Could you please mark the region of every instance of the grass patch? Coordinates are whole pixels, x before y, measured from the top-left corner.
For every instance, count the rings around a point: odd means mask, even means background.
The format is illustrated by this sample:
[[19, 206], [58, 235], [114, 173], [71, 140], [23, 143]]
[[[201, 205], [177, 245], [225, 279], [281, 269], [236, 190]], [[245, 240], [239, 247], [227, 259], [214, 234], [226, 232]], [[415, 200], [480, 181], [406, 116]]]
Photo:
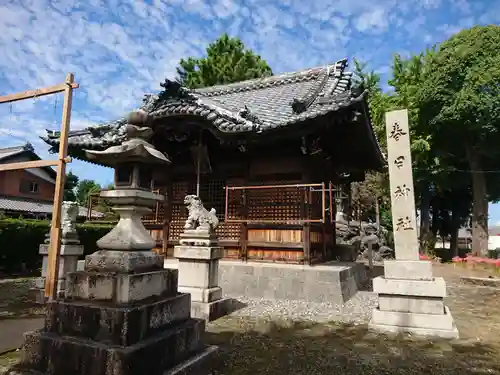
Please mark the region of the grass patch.
[[221, 362], [216, 373], [222, 375], [278, 374], [282, 373], [328, 375], [333, 373], [352, 374], [420, 374], [425, 373], [453, 375], [462, 374], [487, 374], [500, 373], [500, 362], [496, 355], [499, 348], [476, 340], [457, 340], [451, 341], [436, 339], [432, 340], [416, 338], [409, 335], [386, 335], [370, 332], [365, 325], [338, 324], [334, 323], [320, 324], [284, 321], [268, 321], [255, 319], [226, 317], [210, 325], [207, 334], [208, 343], [221, 346]]
[[2, 374], [5, 372], [19, 360], [20, 356], [20, 351], [12, 351], [14, 352], [9, 352], [2, 355], [0, 355], [0, 374]]

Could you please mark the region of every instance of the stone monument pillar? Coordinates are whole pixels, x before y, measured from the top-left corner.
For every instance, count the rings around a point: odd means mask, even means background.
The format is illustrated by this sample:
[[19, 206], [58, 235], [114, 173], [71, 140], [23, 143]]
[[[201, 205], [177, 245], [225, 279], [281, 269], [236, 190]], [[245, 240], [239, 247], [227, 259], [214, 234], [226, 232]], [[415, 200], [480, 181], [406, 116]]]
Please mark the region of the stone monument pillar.
[[[78, 204], [75, 202], [64, 201], [62, 204], [62, 231], [59, 264], [59, 268], [57, 284], [57, 293], [58, 297], [62, 297], [65, 291], [66, 275], [77, 270], [77, 265], [79, 256], [83, 255], [84, 251], [83, 245], [81, 245], [74, 225], [76, 221], [78, 213]], [[35, 294], [36, 302], [41, 303], [45, 303], [45, 283], [48, 265], [48, 255], [50, 239], [50, 234], [46, 235], [45, 243], [39, 246], [39, 254], [43, 256], [41, 277], [35, 280], [35, 286], [34, 290]]]
[[419, 260], [419, 248], [416, 229], [416, 216], [409, 131], [407, 110], [399, 110], [386, 113], [386, 125], [392, 216], [396, 260], [385, 260], [384, 265], [384, 276], [375, 278], [373, 282], [373, 290], [379, 295], [379, 306], [374, 310], [369, 327], [376, 330], [396, 332], [407, 332], [420, 335], [437, 336], [448, 338], [458, 338], [458, 332], [448, 307], [443, 304], [446, 293], [445, 279], [432, 276], [432, 262]]
[[206, 210], [198, 196], [194, 195], [187, 195], [184, 200], [189, 212], [188, 218], [185, 224], [184, 231], [180, 236], [180, 244], [174, 247], [174, 257], [178, 258], [179, 284], [178, 292], [191, 294], [191, 316], [211, 321], [228, 314], [229, 300], [222, 297], [222, 291], [218, 284], [218, 269], [219, 261], [223, 256], [222, 248], [219, 246], [217, 237], [214, 231], [219, 222], [215, 214], [215, 209]]
[[142, 224], [141, 218], [162, 196], [151, 192], [151, 165], [171, 162], [144, 139], [152, 135], [152, 128], [127, 125], [128, 140], [121, 145], [111, 147], [103, 151], [86, 151], [88, 157], [106, 165], [115, 167], [115, 190], [102, 192], [101, 195], [115, 205], [114, 209], [120, 214], [120, 221], [111, 231], [97, 242], [101, 250], [86, 257], [85, 270], [68, 274], [65, 300], [49, 303], [44, 329], [25, 334], [24, 356], [18, 367], [28, 373], [41, 373], [55, 375], [164, 375], [210, 373], [210, 359], [217, 349], [202, 344], [206, 321], [190, 317], [191, 299], [190, 294], [178, 293], [178, 270], [163, 269], [163, 257], [153, 252], [154, 241]]

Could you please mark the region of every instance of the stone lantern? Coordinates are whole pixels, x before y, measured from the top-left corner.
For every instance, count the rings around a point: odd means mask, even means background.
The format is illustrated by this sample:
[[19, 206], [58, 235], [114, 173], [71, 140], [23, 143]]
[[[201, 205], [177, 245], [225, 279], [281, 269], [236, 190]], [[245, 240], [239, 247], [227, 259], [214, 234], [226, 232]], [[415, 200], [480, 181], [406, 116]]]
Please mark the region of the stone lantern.
[[155, 242], [142, 223], [141, 217], [151, 212], [151, 208], [159, 201], [163, 201], [165, 196], [151, 192], [153, 185], [153, 168], [163, 165], [170, 164], [170, 160], [146, 140], [152, 136], [153, 130], [149, 127], [142, 127], [130, 124], [130, 119], [126, 129], [128, 139], [123, 144], [111, 147], [103, 151], [85, 151], [89, 160], [93, 160], [115, 169], [115, 189], [102, 191], [100, 196], [110, 202], [113, 206], [113, 210], [121, 216], [118, 223], [110, 232], [97, 241], [97, 246], [103, 250], [86, 257], [85, 270], [94, 270], [121, 271], [129, 272], [144, 269], [150, 269], [153, 265], [163, 269], [163, 256], [152, 252]]
[[68, 273], [64, 299], [48, 303], [44, 329], [25, 334], [25, 350], [18, 368], [29, 369], [29, 373], [115, 375], [169, 375], [201, 373], [211, 373], [211, 368], [217, 348], [203, 344], [205, 320], [191, 318], [191, 294], [178, 292], [178, 270], [163, 269], [163, 256], [152, 252], [155, 243], [141, 222], [141, 216], [150, 212], [150, 207], [165, 197], [150, 192], [153, 166], [171, 163], [169, 159], [145, 140], [152, 135], [152, 129], [146, 126], [140, 127], [132, 122], [136, 115], [128, 120], [127, 139], [122, 145], [110, 147], [103, 151], [87, 151], [87, 158], [115, 168], [116, 190], [102, 191], [101, 196], [114, 204], [114, 209], [120, 216], [119, 222], [112, 230], [97, 242], [100, 250], [86, 257], [84, 270]]

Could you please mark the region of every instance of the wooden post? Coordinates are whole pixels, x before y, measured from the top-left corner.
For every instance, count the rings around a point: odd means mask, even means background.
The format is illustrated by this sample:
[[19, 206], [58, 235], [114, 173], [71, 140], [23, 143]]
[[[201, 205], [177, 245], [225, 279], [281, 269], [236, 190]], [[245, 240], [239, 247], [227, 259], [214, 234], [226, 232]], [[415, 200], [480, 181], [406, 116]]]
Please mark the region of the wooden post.
[[168, 258], [168, 243], [170, 236], [170, 228], [172, 220], [172, 212], [173, 190], [173, 182], [171, 178], [167, 176], [166, 199], [166, 203], [164, 207], [164, 211], [163, 234], [163, 250], [165, 258]]
[[67, 147], [72, 99], [72, 90], [80, 87], [74, 80], [74, 75], [68, 72], [65, 83], [45, 88], [27, 91], [20, 93], [12, 94], [0, 97], [0, 103], [11, 103], [17, 101], [53, 94], [65, 91], [61, 129], [59, 155], [57, 161], [37, 161], [6, 164], [1, 167], [0, 171], [16, 169], [38, 168], [46, 166], [57, 166], [57, 173], [55, 190], [52, 222], [50, 234], [50, 246], [48, 260], [48, 270], [45, 287], [45, 296], [52, 300], [56, 295], [57, 290], [58, 268], [58, 262], [60, 249], [61, 235], [60, 223], [61, 221], [61, 211], [64, 188], [66, 162], [67, 163], [71, 162], [71, 158], [67, 158]]
[[[248, 224], [244, 221], [240, 226], [240, 259], [247, 261], [248, 259]], [[243, 220], [248, 219], [248, 207], [247, 194], [246, 190], [241, 190], [242, 198], [242, 208], [241, 212]]]
[[67, 155], [69, 130], [70, 126], [72, 99], [74, 78], [73, 74], [68, 73], [65, 83], [66, 84], [63, 108], [58, 162], [57, 171], [52, 218], [50, 236], [50, 244], [48, 256], [48, 264], [45, 288], [45, 297], [51, 301], [57, 298], [57, 287], [59, 263], [59, 257], [61, 241], [61, 212], [64, 189], [65, 176], [66, 170], [66, 163], [65, 159]]

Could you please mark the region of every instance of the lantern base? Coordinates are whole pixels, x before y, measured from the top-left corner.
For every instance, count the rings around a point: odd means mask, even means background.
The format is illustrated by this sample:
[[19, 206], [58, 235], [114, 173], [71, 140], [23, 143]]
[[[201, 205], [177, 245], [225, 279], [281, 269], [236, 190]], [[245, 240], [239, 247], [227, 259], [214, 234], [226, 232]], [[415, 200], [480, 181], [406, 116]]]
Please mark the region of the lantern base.
[[106, 272], [142, 272], [152, 270], [159, 270], [163, 269], [164, 257], [161, 255], [152, 251], [127, 251], [105, 250], [100, 250], [90, 255], [86, 256], [85, 261], [85, 271]]

